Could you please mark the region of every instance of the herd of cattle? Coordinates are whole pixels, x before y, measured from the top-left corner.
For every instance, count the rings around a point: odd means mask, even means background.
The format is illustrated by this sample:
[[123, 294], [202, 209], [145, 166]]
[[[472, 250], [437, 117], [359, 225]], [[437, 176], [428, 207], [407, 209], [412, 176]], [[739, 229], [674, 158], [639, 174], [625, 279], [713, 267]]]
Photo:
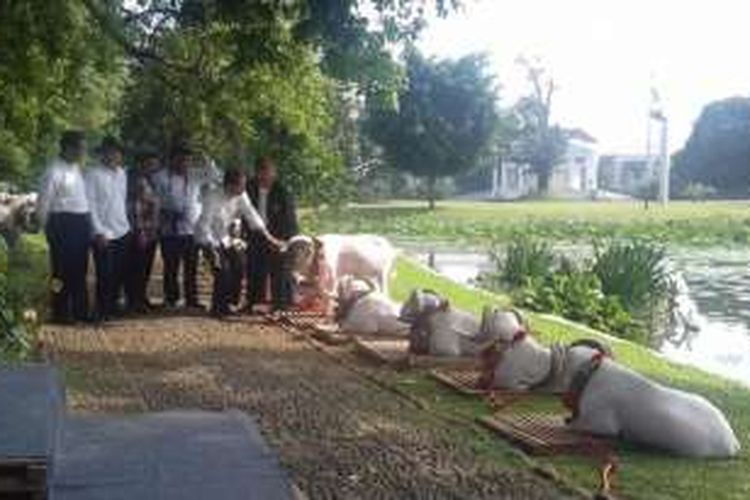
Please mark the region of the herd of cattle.
[[[484, 389], [528, 390], [559, 394], [574, 413], [568, 424], [576, 429], [606, 436], [615, 436], [685, 456], [706, 457], [731, 457], [739, 452], [740, 444], [723, 413], [702, 396], [663, 386], [620, 364], [607, 354], [607, 349], [594, 341], [579, 341], [567, 346], [557, 345], [545, 347], [535, 340], [521, 314], [515, 310], [485, 309], [481, 318], [455, 308], [445, 298], [430, 290], [415, 290], [403, 305], [396, 304], [388, 295], [388, 281], [397, 253], [388, 240], [376, 235], [326, 235], [314, 237], [300, 235], [290, 239], [286, 249], [288, 262], [299, 292], [319, 301], [319, 306], [335, 313], [343, 331], [356, 334], [408, 337], [410, 353], [449, 357], [475, 357], [482, 368], [480, 383]], [[11, 245], [21, 232], [34, 228], [36, 194], [0, 194], [0, 232]]]
[[296, 282], [327, 301], [325, 306], [334, 309], [342, 330], [354, 334], [405, 336], [411, 353], [448, 357], [475, 357], [482, 372], [479, 383], [483, 389], [495, 389], [543, 392], [560, 395], [573, 414], [568, 423], [574, 429], [644, 444], [679, 455], [695, 457], [729, 457], [737, 455], [741, 446], [726, 418], [718, 408], [701, 396], [664, 386], [615, 361], [606, 347], [596, 341], [583, 340], [567, 345], [544, 346], [534, 339], [526, 321], [518, 311], [485, 308], [481, 318], [452, 307], [447, 299], [430, 290], [414, 290], [404, 304], [400, 305], [391, 300], [387, 292], [387, 281], [394, 263], [396, 251], [385, 238], [372, 235], [326, 235], [317, 237], [298, 236], [291, 241], [288, 249]]

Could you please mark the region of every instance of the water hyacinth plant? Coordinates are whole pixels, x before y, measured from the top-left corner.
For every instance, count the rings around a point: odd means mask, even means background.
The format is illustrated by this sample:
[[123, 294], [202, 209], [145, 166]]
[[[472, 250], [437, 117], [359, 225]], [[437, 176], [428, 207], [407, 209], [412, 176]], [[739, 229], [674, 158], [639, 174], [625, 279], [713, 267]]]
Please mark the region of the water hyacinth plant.
[[641, 326], [647, 344], [655, 346], [660, 343], [671, 314], [671, 276], [667, 266], [666, 250], [663, 246], [644, 240], [613, 241], [605, 245], [595, 242], [595, 262], [592, 270], [598, 277], [601, 283], [603, 293], [608, 296], [617, 297], [621, 304]]
[[594, 259], [577, 262], [565, 257], [557, 258], [549, 242], [522, 235], [514, 239], [502, 250], [497, 245], [491, 254], [497, 270], [482, 277], [480, 285], [494, 290], [510, 291], [516, 304], [532, 310], [556, 314], [640, 343], [655, 345], [669, 318], [669, 290], [670, 276], [666, 266], [666, 254], [663, 247], [642, 240], [594, 242]]
[[530, 279], [545, 277], [552, 271], [555, 263], [555, 256], [549, 243], [532, 237], [522, 235], [517, 237], [509, 243], [504, 253], [493, 249], [492, 259], [499, 268], [501, 278], [504, 283], [512, 287], [517, 287], [521, 286]]

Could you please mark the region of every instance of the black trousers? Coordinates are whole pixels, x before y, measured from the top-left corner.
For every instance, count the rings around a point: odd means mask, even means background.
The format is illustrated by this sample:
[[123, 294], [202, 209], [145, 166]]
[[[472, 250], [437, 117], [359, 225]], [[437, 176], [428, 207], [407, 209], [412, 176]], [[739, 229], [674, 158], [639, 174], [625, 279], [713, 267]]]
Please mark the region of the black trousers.
[[227, 265], [231, 274], [231, 279], [228, 285], [229, 287], [229, 303], [236, 306], [240, 303], [242, 292], [243, 277], [245, 276], [246, 264], [246, 258], [245, 251], [241, 251], [234, 248], [229, 248], [227, 251]]
[[73, 319], [82, 321], [88, 319], [88, 301], [86, 285], [86, 278], [88, 267], [88, 254], [91, 237], [91, 224], [89, 214], [65, 213], [50, 213], [45, 228], [45, 232], [49, 247], [50, 260], [52, 279], [52, 316], [54, 321], [67, 321]]
[[274, 309], [285, 309], [291, 304], [292, 296], [292, 279], [291, 274], [281, 253], [272, 248], [264, 237], [257, 235], [251, 235], [247, 252], [247, 304], [251, 306], [261, 302], [265, 293], [267, 281], [270, 277], [271, 287], [271, 301]]
[[164, 268], [164, 296], [166, 304], [175, 305], [180, 297], [180, 292], [178, 280], [178, 275], [181, 264], [183, 272], [183, 289], [187, 305], [197, 305], [197, 272], [198, 248], [194, 241], [193, 236], [170, 236], [161, 238], [160, 245]]
[[111, 240], [103, 247], [93, 245], [93, 251], [96, 274], [96, 311], [99, 319], [105, 319], [117, 313], [118, 302], [125, 285], [130, 237], [130, 233], [117, 239]]
[[147, 289], [151, 274], [157, 245], [156, 240], [145, 241], [145, 245], [140, 244], [137, 237], [131, 238], [128, 264], [126, 286], [126, 294], [129, 308], [137, 310], [145, 307], [148, 302]]
[[209, 250], [211, 264], [214, 274], [214, 288], [211, 297], [211, 313], [217, 316], [223, 316], [229, 313], [229, 306], [232, 296], [233, 281], [236, 281], [231, 263], [231, 249], [220, 247]]

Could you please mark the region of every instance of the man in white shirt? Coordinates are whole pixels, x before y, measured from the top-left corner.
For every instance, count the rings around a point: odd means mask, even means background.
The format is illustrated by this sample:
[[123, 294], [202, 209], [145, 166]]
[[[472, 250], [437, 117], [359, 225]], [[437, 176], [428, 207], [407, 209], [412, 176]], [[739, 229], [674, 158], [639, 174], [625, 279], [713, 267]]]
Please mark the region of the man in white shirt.
[[91, 167], [85, 174], [86, 192], [90, 207], [93, 232], [93, 249], [96, 272], [96, 307], [97, 319], [106, 320], [118, 313], [118, 301], [125, 284], [127, 251], [129, 246], [130, 224], [127, 215], [127, 176], [122, 164], [123, 157], [122, 148], [115, 138], [109, 136], [104, 138], [96, 153], [100, 156], [101, 164]]
[[194, 236], [194, 229], [201, 211], [201, 192], [204, 182], [191, 173], [190, 166], [192, 152], [185, 146], [177, 146], [170, 152], [168, 166], [156, 172], [152, 178], [154, 187], [161, 200], [160, 221], [159, 227], [161, 252], [164, 268], [164, 294], [165, 306], [171, 309], [175, 307], [180, 297], [180, 290], [178, 276], [181, 265], [183, 272], [183, 288], [185, 299], [185, 305], [189, 308], [201, 308], [197, 296], [197, 267], [198, 251]]
[[41, 181], [37, 201], [37, 213], [48, 242], [51, 268], [52, 314], [52, 321], [66, 323], [73, 320], [80, 321], [88, 321], [88, 303], [86, 287], [86, 279], [91, 229], [89, 206], [80, 167], [85, 151], [85, 142], [83, 133], [79, 131], [65, 131], [60, 140], [60, 158], [53, 161], [47, 168]]
[[233, 244], [230, 226], [237, 217], [241, 217], [250, 228], [263, 236], [274, 250], [278, 251], [284, 244], [269, 233], [262, 219], [253, 206], [245, 190], [246, 176], [240, 169], [228, 169], [224, 174], [223, 189], [215, 189], [206, 193], [202, 212], [196, 227], [196, 237], [199, 243], [210, 250], [214, 272], [214, 286], [211, 311], [214, 316], [222, 317], [228, 314], [233, 282], [237, 277], [232, 275], [232, 267], [229, 262], [233, 259], [232, 252], [239, 251]]

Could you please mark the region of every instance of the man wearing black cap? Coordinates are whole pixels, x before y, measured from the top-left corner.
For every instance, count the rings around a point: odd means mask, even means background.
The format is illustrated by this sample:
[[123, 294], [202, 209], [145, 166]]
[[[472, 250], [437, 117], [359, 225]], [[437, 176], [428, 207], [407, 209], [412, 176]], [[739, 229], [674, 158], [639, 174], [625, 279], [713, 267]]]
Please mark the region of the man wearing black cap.
[[96, 151], [101, 163], [89, 169], [85, 177], [87, 198], [89, 202], [93, 232], [93, 249], [96, 271], [96, 312], [98, 320], [106, 320], [118, 313], [118, 300], [125, 284], [127, 251], [129, 246], [130, 225], [127, 215], [127, 176], [122, 166], [123, 154], [122, 147], [114, 137], [106, 136]]
[[85, 153], [85, 141], [83, 133], [79, 131], [65, 131], [60, 141], [60, 157], [52, 162], [47, 168], [41, 182], [37, 202], [37, 211], [41, 224], [45, 231], [50, 251], [52, 303], [52, 321], [57, 322], [84, 321], [88, 320], [88, 304], [85, 279], [86, 279], [91, 229], [89, 207], [80, 166]]

